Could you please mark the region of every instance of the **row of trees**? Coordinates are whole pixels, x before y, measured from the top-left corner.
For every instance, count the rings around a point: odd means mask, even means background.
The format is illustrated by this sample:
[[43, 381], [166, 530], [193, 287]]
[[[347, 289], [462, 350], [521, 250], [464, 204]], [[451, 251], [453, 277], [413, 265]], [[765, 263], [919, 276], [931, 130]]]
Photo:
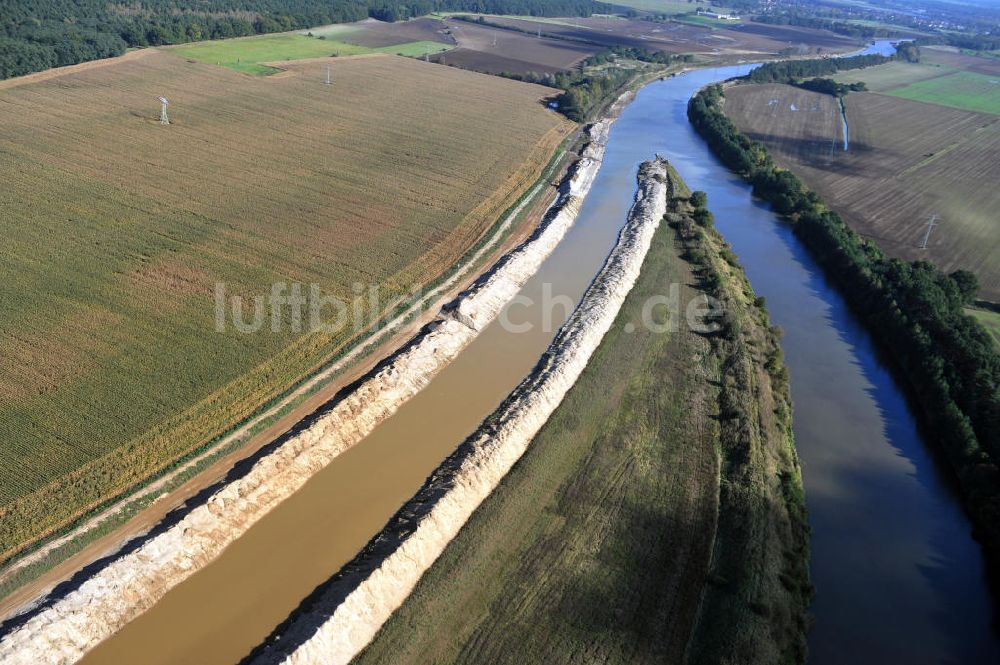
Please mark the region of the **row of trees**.
[[826, 58], [802, 60], [786, 60], [770, 62], [754, 69], [744, 80], [750, 83], [793, 83], [798, 80], [809, 77], [818, 77], [831, 75], [841, 71], [862, 68], [881, 64], [891, 61], [894, 56], [887, 56], [872, 54], [841, 58]]
[[992, 51], [1000, 49], [1000, 34], [980, 34], [958, 33], [948, 33], [939, 36], [919, 38], [916, 43], [923, 44], [935, 44], [942, 43], [960, 48], [976, 51]]
[[852, 230], [791, 172], [775, 166], [764, 146], [745, 137], [722, 112], [723, 89], [716, 85], [701, 92], [688, 103], [689, 120], [721, 160], [752, 183], [755, 194], [771, 203], [775, 210], [793, 222], [795, 232], [841, 288], [844, 295], [900, 371], [928, 431], [940, 442], [959, 478], [963, 493], [993, 565], [1000, 566], [1000, 371], [1000, 359], [986, 330], [963, 310], [974, 299], [978, 284], [974, 275], [962, 270], [947, 276], [927, 261], [908, 262], [887, 257], [873, 242], [864, 239]]
[[865, 91], [867, 88], [865, 82], [845, 83], [840, 83], [832, 79], [826, 78], [813, 78], [794, 84], [798, 87], [808, 90], [837, 97], [845, 97], [849, 92], [856, 91]]
[[115, 3], [104, 0], [4, 0], [0, 5], [0, 78], [9, 78], [49, 68], [120, 55], [129, 47], [144, 47], [285, 31], [325, 24], [356, 21], [371, 17], [392, 22], [441, 10], [550, 16], [587, 15], [606, 6], [586, 0], [137, 0], [126, 3]]

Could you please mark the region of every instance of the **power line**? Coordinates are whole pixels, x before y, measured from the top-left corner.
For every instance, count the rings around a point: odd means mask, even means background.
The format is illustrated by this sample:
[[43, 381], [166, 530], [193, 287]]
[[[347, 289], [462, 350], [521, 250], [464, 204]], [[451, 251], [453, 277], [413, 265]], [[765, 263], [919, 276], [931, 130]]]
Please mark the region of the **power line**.
[[928, 241], [932, 231], [933, 227], [937, 225], [938, 215], [934, 213], [930, 218], [927, 227], [923, 240], [920, 247], [922, 249], [927, 249]]
[[158, 97], [161, 104], [160, 125], [168, 125], [170, 124], [167, 112], [167, 108], [169, 104], [168, 100], [163, 97]]

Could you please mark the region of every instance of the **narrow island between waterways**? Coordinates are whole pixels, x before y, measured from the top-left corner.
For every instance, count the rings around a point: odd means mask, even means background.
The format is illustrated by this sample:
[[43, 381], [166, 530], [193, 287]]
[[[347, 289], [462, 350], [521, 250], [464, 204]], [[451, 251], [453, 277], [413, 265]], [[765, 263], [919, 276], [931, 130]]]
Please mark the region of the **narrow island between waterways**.
[[[729, 248], [712, 226], [703, 195], [692, 196], [671, 167], [665, 171], [667, 210], [646, 254], [639, 277], [585, 369], [522, 456], [451, 541], [355, 663], [578, 662], [581, 653], [598, 662], [801, 662], [805, 656], [806, 609], [812, 592], [808, 576], [808, 534], [799, 469], [793, 442], [788, 384], [777, 333]], [[321, 589], [248, 662], [299, 662], [294, 630], [333, 589]], [[712, 332], [698, 332], [683, 321], [687, 304], [708, 295], [723, 305], [705, 323]]]

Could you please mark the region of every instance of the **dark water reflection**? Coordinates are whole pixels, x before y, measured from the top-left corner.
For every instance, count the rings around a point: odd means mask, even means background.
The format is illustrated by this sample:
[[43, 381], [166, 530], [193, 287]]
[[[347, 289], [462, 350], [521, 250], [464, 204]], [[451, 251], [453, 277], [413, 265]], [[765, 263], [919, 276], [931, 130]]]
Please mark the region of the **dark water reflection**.
[[948, 477], [923, 441], [903, 394], [878, 356], [871, 340], [785, 224], [776, 219], [767, 206], [752, 199], [749, 188], [716, 161], [686, 120], [686, 101], [701, 85], [747, 72], [749, 65], [694, 72], [646, 87], [621, 118], [612, 135], [612, 142], [642, 134], [636, 160], [658, 152], [670, 158], [692, 188], [706, 191], [719, 227], [743, 262], [756, 292], [766, 297], [773, 320], [782, 327], [795, 407], [795, 434], [802, 461], [812, 529], [815, 626], [810, 634], [811, 663], [1000, 663], [1000, 643], [990, 624], [994, 609], [986, 587], [982, 554]]

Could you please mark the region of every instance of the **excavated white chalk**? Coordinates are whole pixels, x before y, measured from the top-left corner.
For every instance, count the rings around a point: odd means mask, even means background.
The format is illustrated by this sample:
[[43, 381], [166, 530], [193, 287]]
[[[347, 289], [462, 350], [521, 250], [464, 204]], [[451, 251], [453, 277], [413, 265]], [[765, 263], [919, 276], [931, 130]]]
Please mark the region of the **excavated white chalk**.
[[[229, 545], [342, 452], [357, 443], [419, 391], [489, 323], [550, 254], [572, 224], [600, 166], [614, 114], [589, 128], [590, 142], [547, 215], [549, 222], [537, 233], [498, 262], [488, 275], [465, 292], [416, 338], [303, 431], [285, 440], [273, 452], [261, 457], [243, 477], [233, 480], [173, 525], [129, 553], [120, 556], [61, 598], [54, 599], [0, 639], [0, 662], [9, 665], [36, 665], [40, 663], [72, 663], [156, 603], [164, 594], [216, 558]], [[615, 112], [628, 101], [628, 94], [617, 100]]]
[[460, 448], [433, 475], [416, 496], [391, 520], [383, 532], [330, 585], [313, 595], [287, 625], [253, 653], [248, 661], [255, 665], [292, 664], [299, 665], [344, 664], [365, 647], [389, 616], [409, 595], [416, 583], [523, 453], [584, 370], [590, 358], [613, 323], [625, 299], [634, 286], [658, 225], [666, 211], [666, 164], [659, 160], [645, 163], [640, 171], [638, 193], [618, 242], [578, 306], [531, 374]]

